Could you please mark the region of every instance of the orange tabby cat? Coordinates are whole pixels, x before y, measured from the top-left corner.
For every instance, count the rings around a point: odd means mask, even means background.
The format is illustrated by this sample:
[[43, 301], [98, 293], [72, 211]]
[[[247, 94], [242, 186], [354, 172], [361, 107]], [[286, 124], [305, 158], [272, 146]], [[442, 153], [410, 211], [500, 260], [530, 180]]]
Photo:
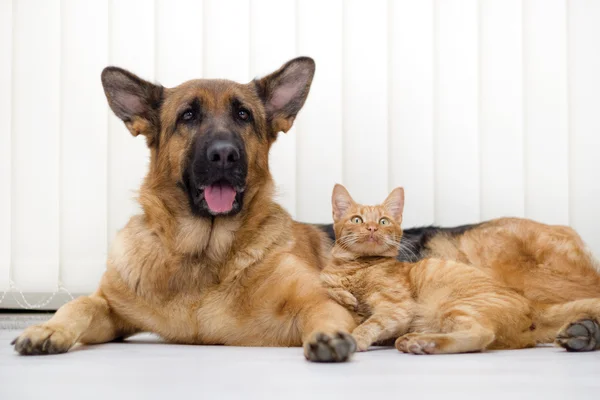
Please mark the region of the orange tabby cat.
[[[414, 263], [404, 263], [395, 259], [400, 247], [404, 192], [402, 188], [395, 188], [381, 206], [365, 206], [355, 203], [343, 185], [336, 185], [332, 197], [334, 226], [336, 238], [331, 260], [321, 274], [322, 282], [328, 289], [331, 297], [354, 312], [359, 326], [352, 332], [360, 351], [364, 351], [373, 343], [396, 338], [396, 348], [401, 351], [416, 354], [457, 353], [492, 349], [523, 348], [553, 341], [559, 331], [558, 343], [564, 345], [560, 338], [569, 338], [568, 350], [593, 350], [600, 347], [600, 331], [597, 320], [593, 318], [566, 324], [584, 316], [600, 316], [600, 299], [587, 299], [552, 305], [536, 305], [483, 270], [460, 262], [430, 258]], [[582, 329], [581, 340], [577, 337]]]

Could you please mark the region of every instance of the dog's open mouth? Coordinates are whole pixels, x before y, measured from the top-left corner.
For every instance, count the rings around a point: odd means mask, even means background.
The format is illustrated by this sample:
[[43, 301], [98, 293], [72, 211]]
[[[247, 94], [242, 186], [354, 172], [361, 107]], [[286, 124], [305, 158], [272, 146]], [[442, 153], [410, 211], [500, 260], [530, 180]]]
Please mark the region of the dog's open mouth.
[[208, 185], [199, 186], [193, 199], [193, 201], [198, 208], [206, 210], [209, 215], [230, 215], [240, 210], [244, 188], [235, 186], [226, 180], [222, 179]]
[[231, 211], [233, 208], [237, 192], [233, 186], [226, 181], [220, 180], [204, 188], [204, 197], [210, 211], [215, 214], [227, 213]]

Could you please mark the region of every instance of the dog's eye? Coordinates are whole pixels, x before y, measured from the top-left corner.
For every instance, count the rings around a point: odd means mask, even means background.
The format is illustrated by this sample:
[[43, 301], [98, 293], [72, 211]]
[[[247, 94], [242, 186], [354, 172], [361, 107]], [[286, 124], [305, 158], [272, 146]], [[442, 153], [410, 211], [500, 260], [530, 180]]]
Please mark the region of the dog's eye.
[[195, 115], [195, 114], [193, 110], [186, 110], [182, 115], [182, 117], [181, 117], [183, 121], [190, 121], [194, 119]]
[[358, 224], [363, 223], [363, 219], [359, 216], [354, 216], [355, 217], [352, 217], [351, 221], [353, 222], [351, 223]]
[[247, 121], [250, 119], [250, 115], [249, 111], [244, 109], [240, 109], [237, 114], [239, 119], [243, 121]]

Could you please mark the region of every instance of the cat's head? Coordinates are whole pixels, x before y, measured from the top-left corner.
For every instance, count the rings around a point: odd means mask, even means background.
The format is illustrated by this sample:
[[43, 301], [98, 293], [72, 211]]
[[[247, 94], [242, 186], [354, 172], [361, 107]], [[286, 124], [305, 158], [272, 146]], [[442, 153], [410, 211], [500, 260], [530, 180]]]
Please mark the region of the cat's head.
[[334, 228], [337, 244], [346, 250], [361, 256], [384, 256], [395, 257], [399, 249], [402, 232], [401, 226], [404, 201], [404, 190], [400, 187], [393, 190], [381, 205], [369, 206], [358, 204], [354, 201], [343, 185], [336, 184], [333, 190], [332, 201]]

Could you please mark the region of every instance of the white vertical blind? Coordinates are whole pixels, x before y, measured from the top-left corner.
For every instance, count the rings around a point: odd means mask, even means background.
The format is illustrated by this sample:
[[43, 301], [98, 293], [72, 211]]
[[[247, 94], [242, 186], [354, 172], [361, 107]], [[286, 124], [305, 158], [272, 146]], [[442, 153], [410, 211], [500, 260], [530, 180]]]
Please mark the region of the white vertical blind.
[[[296, 2], [292, 0], [251, 0], [250, 5], [250, 40], [249, 47], [253, 50], [250, 54], [250, 76], [254, 77], [263, 76], [279, 68], [283, 62], [297, 56], [296, 25]], [[270, 166], [274, 179], [280, 183], [277, 188], [276, 197], [280, 204], [292, 213], [296, 212], [296, 146], [297, 134], [296, 129], [293, 128], [285, 134], [281, 134], [273, 146], [270, 158]]]
[[569, 2], [567, 26], [568, 30], [568, 74], [569, 94], [568, 100], [569, 108], [569, 187], [570, 223], [584, 238], [597, 255], [600, 254], [600, 230], [597, 225], [600, 220], [600, 164], [596, 149], [600, 149], [600, 71], [600, 2], [592, 0], [576, 0]]
[[297, 219], [309, 222], [329, 222], [331, 218], [331, 194], [334, 184], [342, 182], [343, 162], [342, 93], [343, 13], [343, 0], [334, 0], [325, 2], [321, 0], [297, 1], [298, 54], [312, 56], [318, 64], [308, 100], [296, 120], [297, 134]]
[[[125, 127], [121, 120], [115, 118], [105, 105], [108, 121], [108, 191], [108, 242], [112, 241], [116, 232], [124, 226], [132, 214], [140, 213], [140, 208], [135, 198], [147, 170], [149, 155], [145, 139], [141, 134], [134, 138]], [[155, 10], [152, 3], [145, 0], [109, 0], [109, 64], [129, 69], [142, 78], [153, 81], [155, 77]]]
[[405, 206], [403, 222], [406, 226], [434, 223], [434, 146], [433, 139], [434, 93], [433, 89], [434, 75], [434, 51], [433, 22], [434, 0], [415, 1], [411, 0], [390, 1], [388, 22], [390, 35], [389, 74], [389, 144], [388, 148], [390, 188], [404, 186], [409, 200]]
[[102, 88], [99, 84], [99, 74], [108, 62], [108, 8], [105, 1], [97, 0], [82, 2], [78, 0], [63, 0], [61, 10], [62, 45], [61, 50], [61, 94], [60, 203], [60, 276], [62, 284], [74, 291], [83, 292], [94, 289], [90, 285], [91, 277], [98, 280], [105, 268], [107, 241], [107, 136], [108, 122]]
[[250, 71], [249, 66], [250, 46], [249, 29], [250, 17], [249, 12], [250, 0], [232, 0], [228, 1], [214, 0], [204, 0], [204, 14], [203, 23], [205, 28], [204, 44], [204, 78], [223, 79], [245, 82], [249, 80]]
[[558, 224], [568, 224], [569, 174], [569, 142], [568, 119], [567, 74], [567, 51], [566, 44], [567, 27], [566, 2], [562, 0], [529, 0], [524, 2], [523, 17], [524, 32], [525, 120], [525, 190], [526, 194], [525, 215], [530, 218]]
[[12, 115], [11, 188], [13, 199], [11, 207], [12, 229], [11, 276], [16, 285], [26, 291], [55, 291], [59, 273], [59, 203], [60, 175], [59, 171], [61, 142], [60, 99], [61, 84], [60, 75], [61, 47], [61, 17], [59, 0], [23, 0], [13, 3], [13, 24]]
[[480, 128], [481, 220], [513, 215], [524, 215], [525, 200], [523, 150], [523, 63], [521, 37], [522, 39], [522, 6], [520, 0], [507, 0], [499, 2], [494, 0], [483, 0], [480, 4], [480, 101]]
[[600, 4], [591, 0], [328, 0], [150, 0], [12, 0], [0, 0], [0, 294], [11, 287], [28, 292], [53, 292], [60, 282], [69, 291], [91, 292], [104, 268], [107, 247], [116, 233], [139, 208], [134, 198], [146, 171], [149, 153], [143, 137], [133, 138], [107, 106], [100, 83], [100, 72], [105, 65], [116, 65], [170, 87], [192, 78], [223, 78], [245, 82], [274, 70], [293, 56], [306, 55], [316, 59], [317, 69], [310, 95], [291, 132], [281, 136], [272, 149], [270, 163], [278, 188], [278, 200], [300, 221], [330, 222], [330, 196], [334, 182], [346, 184], [358, 202], [380, 202], [395, 185], [406, 187], [405, 226], [429, 224], [459, 224], [508, 215], [534, 218], [544, 222], [575, 226], [596, 253], [600, 253], [600, 158], [595, 155], [600, 143]]
[[386, 198], [388, 186], [388, 51], [387, 0], [345, 0], [344, 5], [344, 34], [342, 71], [343, 75], [343, 163], [344, 181], [352, 193], [362, 193], [364, 202], [379, 202]]
[[0, 89], [0, 135], [0, 291], [7, 291], [10, 286], [11, 248], [11, 160], [11, 149], [12, 95], [12, 41], [13, 21], [12, 2], [8, 0], [0, 0]]
[[[174, 87], [188, 80], [203, 77], [203, 52], [204, 48], [203, 39], [204, 22], [203, 17], [203, 0], [156, 0], [156, 45], [155, 53], [156, 67], [156, 80], [166, 87]], [[183, 52], [185, 60], [181, 59]]]
[[436, 59], [434, 75], [435, 83], [434, 92], [436, 97], [434, 118], [435, 174], [435, 221], [441, 224], [458, 224], [476, 221], [480, 219], [480, 160], [478, 127], [479, 121], [478, 97], [479, 93], [478, 42], [478, 2], [474, 0], [438, 0], [436, 4], [435, 18], [434, 22]]

